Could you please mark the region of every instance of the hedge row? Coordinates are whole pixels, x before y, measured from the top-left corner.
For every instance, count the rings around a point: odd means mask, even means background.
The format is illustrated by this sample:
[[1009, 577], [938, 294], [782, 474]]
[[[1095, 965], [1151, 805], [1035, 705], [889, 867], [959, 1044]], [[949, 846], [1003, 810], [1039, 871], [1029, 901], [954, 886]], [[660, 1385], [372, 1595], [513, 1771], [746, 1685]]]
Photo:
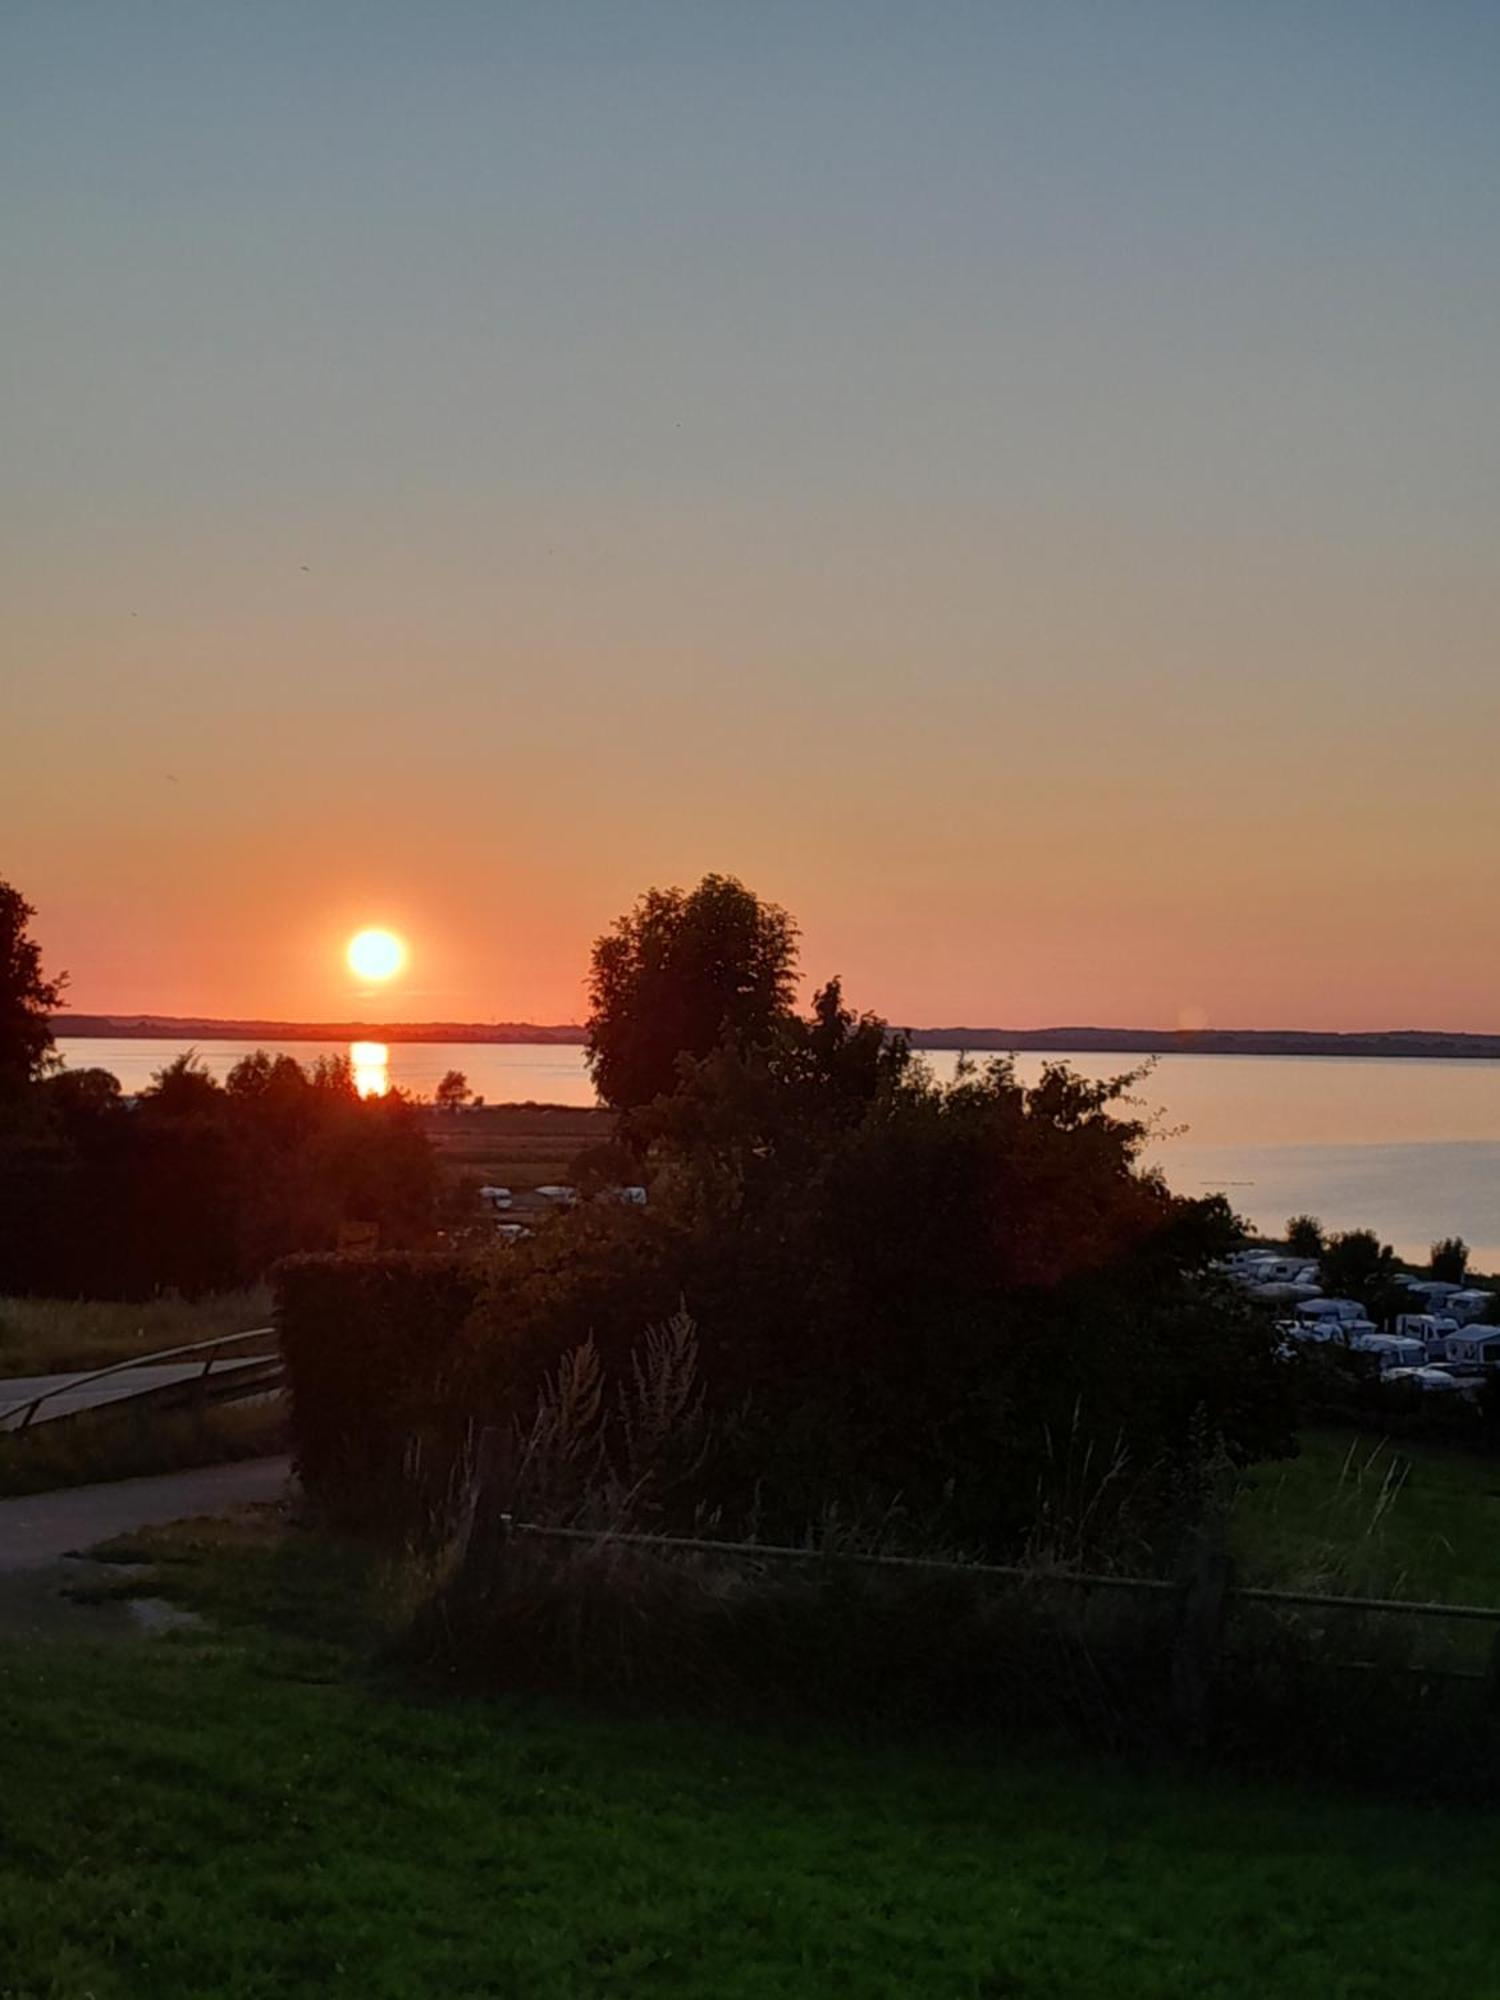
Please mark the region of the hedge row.
[[291, 1389], [293, 1447], [303, 1488], [339, 1523], [368, 1533], [407, 1533], [442, 1506], [464, 1449], [470, 1419], [463, 1387], [464, 1330], [476, 1300], [479, 1282], [471, 1264], [451, 1255], [410, 1253], [361, 1256], [309, 1255], [285, 1260], [274, 1272], [275, 1316]]

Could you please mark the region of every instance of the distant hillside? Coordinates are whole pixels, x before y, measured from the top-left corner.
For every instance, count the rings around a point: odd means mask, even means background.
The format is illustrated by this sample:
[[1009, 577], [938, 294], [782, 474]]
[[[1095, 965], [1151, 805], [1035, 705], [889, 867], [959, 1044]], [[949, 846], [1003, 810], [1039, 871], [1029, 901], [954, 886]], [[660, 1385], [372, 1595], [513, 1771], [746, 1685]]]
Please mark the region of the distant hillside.
[[1218, 1030], [1182, 1031], [1069, 1026], [1036, 1030], [955, 1027], [912, 1030], [911, 1039], [916, 1048], [960, 1048], [975, 1051], [1096, 1051], [1127, 1054], [1180, 1053], [1295, 1056], [1500, 1059], [1500, 1036], [1417, 1030], [1348, 1033], [1284, 1030]]
[[308, 1023], [253, 1019], [220, 1019], [150, 1015], [113, 1016], [81, 1014], [57, 1014], [52, 1021], [54, 1034], [66, 1038], [161, 1039], [180, 1041], [263, 1041], [267, 1042], [379, 1040], [383, 1042], [583, 1044], [586, 1031], [576, 1024], [492, 1023], [387, 1023], [352, 1021]]
[[[976, 1052], [1102, 1052], [1124, 1054], [1185, 1053], [1242, 1055], [1442, 1059], [1500, 1059], [1500, 1036], [1418, 1030], [1351, 1033], [1286, 1030], [1220, 1030], [1184, 1031], [1071, 1026], [1040, 1029], [954, 1027], [909, 1030], [912, 1045], [921, 1049], [964, 1049]], [[378, 1040], [388, 1043], [531, 1044], [582, 1045], [586, 1032], [579, 1024], [491, 1023], [389, 1023], [345, 1021], [314, 1023], [141, 1015], [61, 1015], [53, 1017], [54, 1032], [63, 1037], [261, 1042]]]

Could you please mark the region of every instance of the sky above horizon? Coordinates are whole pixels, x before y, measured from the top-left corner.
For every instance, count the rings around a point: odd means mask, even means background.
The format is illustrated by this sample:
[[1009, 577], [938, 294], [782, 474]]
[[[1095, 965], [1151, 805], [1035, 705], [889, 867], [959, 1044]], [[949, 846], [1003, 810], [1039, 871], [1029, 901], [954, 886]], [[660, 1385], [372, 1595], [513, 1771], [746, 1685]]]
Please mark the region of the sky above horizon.
[[324, 1019], [370, 1010], [342, 955], [362, 925], [396, 928], [411, 958], [377, 1007], [386, 1019], [578, 1019], [589, 943], [645, 887], [731, 871], [799, 917], [810, 980], [841, 972], [850, 998], [905, 1023], [1500, 1028], [1500, 10], [1485, 4], [835, 4], [411, 0], [11, 0], [0, 19], [4, 455], [0, 457], [0, 871], [38, 907], [37, 933], [78, 1010]]

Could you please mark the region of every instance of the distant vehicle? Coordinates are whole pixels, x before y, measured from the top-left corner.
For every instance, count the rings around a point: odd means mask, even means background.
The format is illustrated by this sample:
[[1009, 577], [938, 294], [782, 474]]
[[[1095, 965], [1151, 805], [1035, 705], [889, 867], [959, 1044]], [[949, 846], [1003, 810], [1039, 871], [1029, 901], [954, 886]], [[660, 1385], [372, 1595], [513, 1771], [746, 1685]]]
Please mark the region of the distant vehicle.
[[538, 1198], [560, 1206], [573, 1206], [578, 1200], [577, 1190], [571, 1186], [560, 1184], [548, 1184], [537, 1187], [535, 1191]]
[[647, 1191], [643, 1186], [635, 1185], [609, 1187], [600, 1191], [596, 1199], [603, 1202], [614, 1201], [623, 1205], [640, 1206], [647, 1206]]
[[1305, 1300], [1296, 1306], [1296, 1318], [1311, 1323], [1326, 1323], [1334, 1327], [1351, 1327], [1354, 1323], [1364, 1320], [1364, 1311], [1358, 1301], [1350, 1299], [1318, 1297]]
[[1421, 1368], [1427, 1364], [1428, 1354], [1426, 1343], [1420, 1339], [1389, 1334], [1361, 1332], [1352, 1336], [1348, 1344], [1352, 1351], [1368, 1354], [1375, 1358], [1382, 1375], [1396, 1369]]
[[1448, 1303], [1454, 1295], [1464, 1290], [1462, 1286], [1449, 1281], [1402, 1276], [1399, 1280], [1406, 1290], [1424, 1301], [1428, 1310], [1447, 1310]]
[[1316, 1285], [1318, 1277], [1317, 1266], [1305, 1258], [1280, 1256], [1274, 1254], [1252, 1253], [1248, 1255], [1241, 1254], [1226, 1261], [1227, 1273], [1238, 1282], [1247, 1286], [1270, 1284], [1301, 1284]]
[[505, 1222], [498, 1225], [497, 1233], [505, 1240], [514, 1241], [531, 1236], [533, 1232], [529, 1228], [522, 1224], [514, 1222]]
[[1496, 1295], [1489, 1290], [1470, 1287], [1453, 1292], [1446, 1299], [1443, 1309], [1463, 1326], [1482, 1320], [1495, 1302]]
[[509, 1188], [497, 1186], [482, 1186], [478, 1192], [480, 1201], [491, 1209], [497, 1211], [508, 1210], [513, 1206], [514, 1196]]
[[1418, 1367], [1392, 1369], [1381, 1378], [1388, 1383], [1408, 1383], [1421, 1393], [1455, 1394], [1466, 1395], [1474, 1393], [1477, 1384], [1465, 1381], [1440, 1367], [1431, 1364]]
[[1442, 1343], [1443, 1350], [1442, 1359], [1449, 1363], [1484, 1368], [1500, 1364], [1500, 1327], [1476, 1327], [1458, 1329], [1446, 1335]]
[[1404, 1313], [1396, 1316], [1394, 1330], [1398, 1335], [1423, 1341], [1429, 1360], [1441, 1359], [1446, 1351], [1445, 1344], [1447, 1336], [1459, 1330], [1457, 1324], [1451, 1317], [1427, 1313]]

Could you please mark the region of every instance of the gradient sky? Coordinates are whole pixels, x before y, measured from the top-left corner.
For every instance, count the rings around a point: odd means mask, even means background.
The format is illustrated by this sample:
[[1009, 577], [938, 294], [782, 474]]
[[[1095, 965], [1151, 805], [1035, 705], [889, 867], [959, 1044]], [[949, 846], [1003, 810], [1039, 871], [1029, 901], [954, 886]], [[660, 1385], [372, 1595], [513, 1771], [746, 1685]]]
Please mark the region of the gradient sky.
[[1500, 1027], [1500, 8], [1302, 0], [977, 4], [436, 0], [8, 0], [0, 15], [3, 702], [0, 706], [0, 870], [39, 906], [39, 933], [77, 1008], [321, 1017], [359, 1010], [341, 946], [362, 923], [392, 923], [412, 942], [411, 974], [373, 1011], [400, 1018], [576, 1018], [588, 942], [642, 887], [728, 869], [800, 916], [807, 969], [902, 1022]]

